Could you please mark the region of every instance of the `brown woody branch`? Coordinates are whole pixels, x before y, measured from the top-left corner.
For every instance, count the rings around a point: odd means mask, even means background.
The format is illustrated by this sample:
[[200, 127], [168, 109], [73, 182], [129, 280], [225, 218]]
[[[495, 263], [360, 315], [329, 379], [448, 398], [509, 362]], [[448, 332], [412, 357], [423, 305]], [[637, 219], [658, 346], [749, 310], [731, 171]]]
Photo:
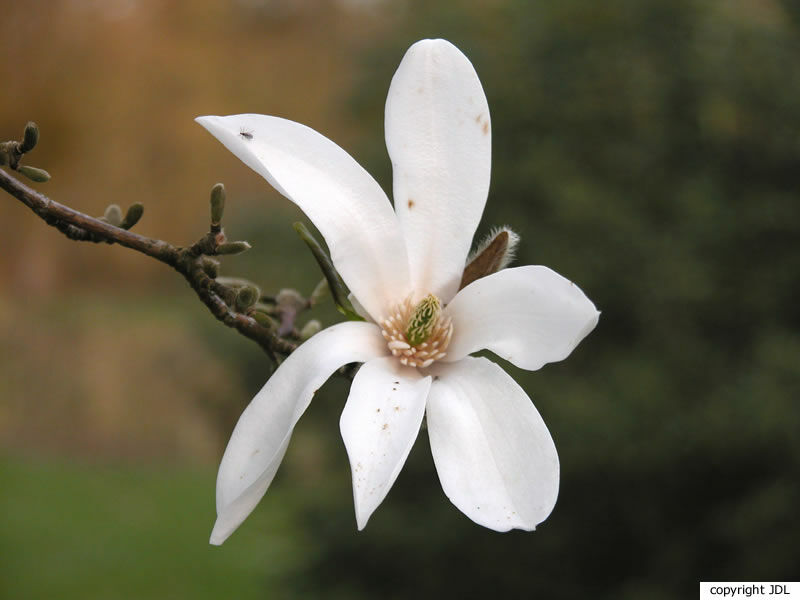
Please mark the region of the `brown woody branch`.
[[254, 316], [253, 307], [237, 310], [237, 288], [216, 281], [213, 262], [209, 257], [224, 253], [234, 243], [229, 243], [218, 224], [212, 224], [209, 232], [190, 247], [177, 247], [165, 241], [146, 237], [114, 225], [100, 218], [92, 217], [61, 204], [34, 190], [0, 169], [0, 187], [24, 204], [49, 225], [56, 228], [69, 238], [78, 241], [102, 242], [121, 245], [151, 257], [173, 268], [183, 276], [201, 300], [218, 320], [255, 342], [277, 363], [277, 355], [287, 356], [297, 347], [297, 341], [279, 336], [275, 329], [261, 324]]

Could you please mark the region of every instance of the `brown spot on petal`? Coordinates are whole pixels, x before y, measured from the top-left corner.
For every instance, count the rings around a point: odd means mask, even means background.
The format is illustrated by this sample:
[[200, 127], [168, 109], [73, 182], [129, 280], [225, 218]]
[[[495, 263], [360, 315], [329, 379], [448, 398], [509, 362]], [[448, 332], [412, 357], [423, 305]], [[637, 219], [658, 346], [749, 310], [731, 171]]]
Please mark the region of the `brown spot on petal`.
[[408, 199], [407, 203], [408, 209], [412, 209], [414, 207], [415, 203], [413, 199]]
[[484, 122], [482, 128], [484, 135], [488, 135], [489, 131], [489, 126], [488, 122]]

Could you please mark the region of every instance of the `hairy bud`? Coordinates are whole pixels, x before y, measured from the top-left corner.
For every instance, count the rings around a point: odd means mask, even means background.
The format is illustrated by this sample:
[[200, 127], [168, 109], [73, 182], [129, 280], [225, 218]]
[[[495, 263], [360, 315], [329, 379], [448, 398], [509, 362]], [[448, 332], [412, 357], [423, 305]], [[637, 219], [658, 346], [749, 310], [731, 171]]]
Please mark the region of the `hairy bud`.
[[468, 260], [462, 276], [462, 280], [459, 289], [462, 289], [474, 281], [503, 269], [513, 260], [516, 248], [520, 237], [508, 227], [501, 227], [493, 230], [486, 236], [471, 255]]
[[104, 213], [104, 217], [107, 222], [115, 226], [119, 226], [122, 222], [123, 218], [121, 208], [115, 204], [110, 204], [106, 209]]
[[279, 291], [275, 299], [278, 306], [286, 308], [290, 308], [296, 311], [299, 310], [305, 306], [307, 302], [305, 298], [296, 290], [288, 288], [284, 288]]

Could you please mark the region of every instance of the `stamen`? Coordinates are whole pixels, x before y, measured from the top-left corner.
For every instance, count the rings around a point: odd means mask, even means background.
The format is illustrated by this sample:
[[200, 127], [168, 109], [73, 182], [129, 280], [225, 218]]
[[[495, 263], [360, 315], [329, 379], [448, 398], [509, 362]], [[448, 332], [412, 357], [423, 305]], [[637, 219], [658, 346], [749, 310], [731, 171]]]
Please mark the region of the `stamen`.
[[432, 293], [414, 306], [409, 297], [393, 309], [392, 313], [380, 323], [382, 327], [381, 332], [391, 353], [404, 365], [413, 367], [426, 368], [446, 355], [445, 351], [451, 339], [453, 327], [451, 318], [442, 314], [441, 302]]

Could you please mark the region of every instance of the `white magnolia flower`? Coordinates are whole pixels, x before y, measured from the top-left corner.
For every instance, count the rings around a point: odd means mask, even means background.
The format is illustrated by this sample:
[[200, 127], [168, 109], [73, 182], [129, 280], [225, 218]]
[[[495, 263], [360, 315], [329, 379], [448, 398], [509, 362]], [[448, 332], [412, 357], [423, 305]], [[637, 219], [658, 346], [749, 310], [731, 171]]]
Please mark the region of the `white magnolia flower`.
[[239, 526], [265, 494], [286, 451], [294, 427], [319, 387], [337, 368], [352, 362], [364, 363], [354, 378], [339, 424], [351, 465], [357, 526], [363, 528], [398, 476], [426, 415], [433, 458], [445, 494], [464, 513], [478, 524], [501, 532], [514, 528], [532, 530], [550, 514], [558, 493], [559, 465], [554, 443], [542, 419], [523, 389], [495, 363], [469, 354], [485, 348], [523, 369], [535, 370], [547, 363], [564, 359], [596, 325], [599, 313], [576, 285], [542, 265], [506, 269], [474, 281], [459, 291], [466, 259], [487, 198], [490, 176], [490, 120], [486, 97], [472, 65], [458, 49], [445, 40], [423, 40], [410, 47], [392, 80], [385, 109], [386, 144], [393, 164], [394, 208], [377, 182], [340, 147], [306, 126], [276, 117], [252, 114], [201, 117], [196, 120], [238, 157], [304, 211], [325, 238], [334, 263], [368, 321], [339, 323], [313, 336], [287, 358], [243, 412], [223, 456], [217, 480], [217, 520], [209, 541], [220, 545]]

